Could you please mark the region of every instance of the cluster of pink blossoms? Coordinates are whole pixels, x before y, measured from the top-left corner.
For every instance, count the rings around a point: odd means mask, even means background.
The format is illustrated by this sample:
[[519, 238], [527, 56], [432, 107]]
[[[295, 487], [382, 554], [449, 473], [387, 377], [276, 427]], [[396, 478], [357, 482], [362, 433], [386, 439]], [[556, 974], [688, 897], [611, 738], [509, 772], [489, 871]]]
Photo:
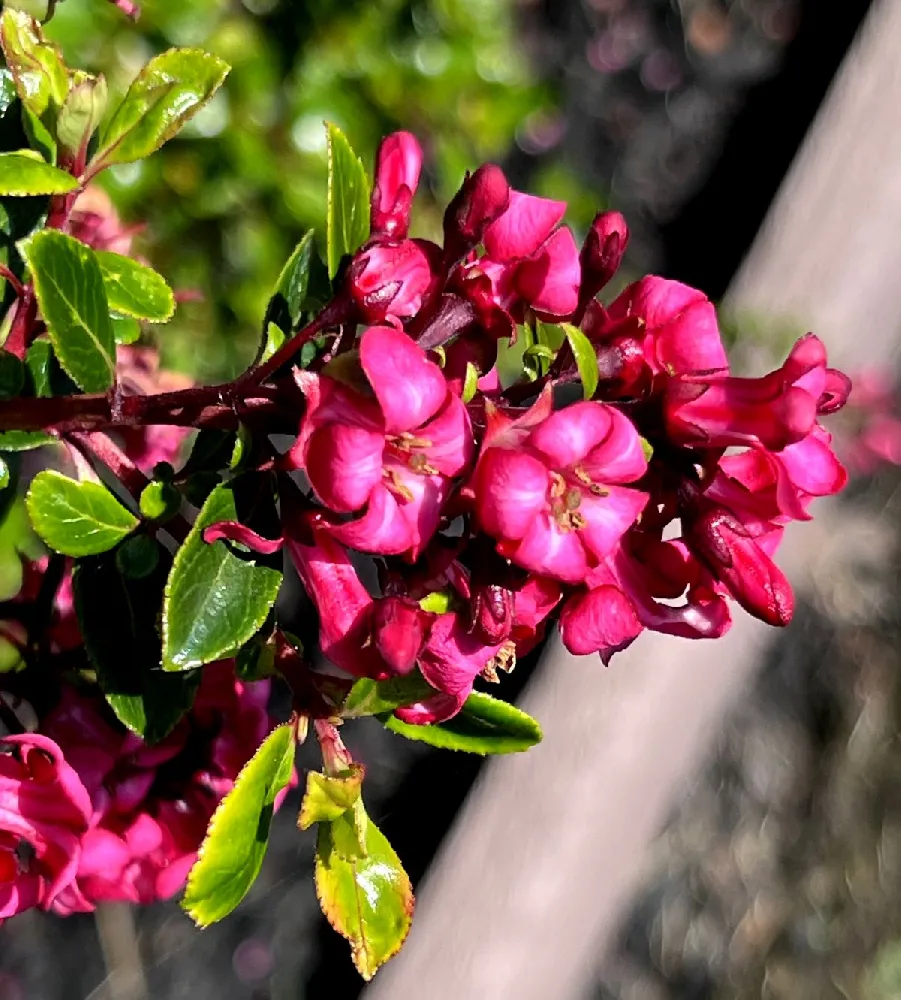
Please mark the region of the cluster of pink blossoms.
[[[486, 164], [466, 179], [444, 215], [444, 247], [408, 236], [411, 205], [421, 169], [420, 146], [409, 133], [386, 138], [379, 151], [371, 212], [371, 236], [344, 271], [342, 330], [365, 326], [339, 357], [295, 374], [306, 401], [298, 437], [281, 467], [304, 472], [311, 495], [283, 503], [284, 539], [321, 619], [321, 652], [336, 666], [355, 675], [383, 678], [419, 669], [436, 694], [397, 713], [408, 722], [431, 723], [458, 713], [478, 676], [493, 681], [539, 640], [550, 617], [558, 618], [563, 642], [575, 654], [599, 653], [605, 663], [647, 629], [695, 639], [722, 636], [731, 625], [730, 598], [764, 622], [785, 626], [793, 614], [793, 591], [772, 559], [788, 521], [808, 519], [811, 500], [840, 491], [847, 477], [818, 418], [842, 407], [851, 387], [846, 375], [828, 367], [824, 345], [813, 334], [799, 339], [782, 367], [759, 379], [731, 376], [713, 306], [700, 291], [653, 275], [629, 285], [607, 306], [595, 298], [618, 269], [629, 235], [619, 213], [600, 213], [580, 249], [563, 221], [565, 204], [511, 190], [499, 167]], [[578, 399], [579, 368], [566, 344], [537, 379], [502, 387], [496, 365], [499, 341], [516, 338], [518, 324], [538, 322], [579, 326], [596, 353], [599, 382], [591, 400]], [[363, 586], [352, 551], [375, 557], [378, 587]], [[255, 544], [247, 528], [223, 525], [209, 537], [226, 535]]]

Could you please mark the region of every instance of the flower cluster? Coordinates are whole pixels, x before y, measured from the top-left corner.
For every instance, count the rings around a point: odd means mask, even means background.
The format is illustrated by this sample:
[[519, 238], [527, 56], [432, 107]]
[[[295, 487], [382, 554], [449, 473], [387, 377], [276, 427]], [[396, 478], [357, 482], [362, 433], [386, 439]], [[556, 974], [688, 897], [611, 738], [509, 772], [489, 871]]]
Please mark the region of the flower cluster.
[[[598, 214], [581, 248], [563, 221], [565, 204], [511, 190], [500, 168], [487, 164], [468, 176], [445, 213], [443, 246], [408, 237], [411, 205], [421, 171], [421, 149], [411, 134], [388, 136], [378, 154], [369, 241], [347, 261], [338, 306], [345, 331], [362, 324], [362, 333], [294, 376], [306, 401], [296, 443], [281, 460], [281, 469], [303, 471], [311, 493], [282, 505], [284, 538], [307, 592], [320, 612], [322, 652], [334, 665], [356, 676], [383, 678], [419, 669], [436, 694], [397, 712], [407, 722], [434, 723], [458, 712], [478, 676], [492, 681], [538, 640], [549, 618], [558, 618], [563, 642], [576, 654], [598, 653], [605, 663], [646, 629], [692, 638], [721, 637], [731, 625], [730, 599], [769, 625], [786, 625], [793, 614], [792, 588], [772, 559], [788, 521], [808, 519], [811, 500], [840, 491], [847, 477], [818, 418], [841, 408], [851, 387], [846, 375], [828, 367], [825, 348], [813, 334], [799, 339], [781, 368], [757, 379], [731, 375], [713, 306], [700, 291], [659, 277], [642, 277], [604, 306], [596, 297], [618, 270], [629, 237], [625, 220], [616, 212]], [[509, 385], [497, 360], [519, 338], [568, 332], [535, 368]], [[363, 585], [355, 552], [375, 559], [377, 584]], [[598, 380], [589, 398], [579, 398], [579, 379], [590, 368]], [[249, 531], [222, 524], [215, 537], [225, 534], [253, 545]]]

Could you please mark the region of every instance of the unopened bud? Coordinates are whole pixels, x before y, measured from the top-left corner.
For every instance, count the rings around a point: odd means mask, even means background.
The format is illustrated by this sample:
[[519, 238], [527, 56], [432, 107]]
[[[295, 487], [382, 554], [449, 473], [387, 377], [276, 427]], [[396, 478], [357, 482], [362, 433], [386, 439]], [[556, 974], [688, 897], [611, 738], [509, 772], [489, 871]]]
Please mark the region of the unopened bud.
[[629, 237], [629, 230], [625, 219], [618, 211], [600, 212], [595, 218], [587, 235], [580, 254], [581, 274], [580, 294], [583, 303], [590, 301], [610, 280], [618, 269], [625, 252]]
[[415, 602], [398, 597], [384, 597], [373, 604], [372, 628], [374, 643], [379, 653], [395, 674], [407, 674], [412, 670], [427, 637], [430, 615]]
[[62, 148], [74, 159], [83, 158], [89, 142], [106, 110], [108, 93], [106, 81], [103, 75], [96, 76], [76, 71], [68, 94], [60, 110], [57, 122], [57, 137]]
[[460, 189], [449, 204], [444, 217], [445, 247], [455, 255], [461, 255], [481, 242], [488, 227], [507, 210], [510, 198], [510, 188], [501, 168], [491, 163], [480, 166], [472, 175], [467, 174]]
[[416, 138], [408, 132], [396, 132], [383, 139], [377, 154], [375, 176], [371, 199], [371, 234], [401, 239], [407, 235], [412, 201], [418, 184], [422, 162], [422, 151]]

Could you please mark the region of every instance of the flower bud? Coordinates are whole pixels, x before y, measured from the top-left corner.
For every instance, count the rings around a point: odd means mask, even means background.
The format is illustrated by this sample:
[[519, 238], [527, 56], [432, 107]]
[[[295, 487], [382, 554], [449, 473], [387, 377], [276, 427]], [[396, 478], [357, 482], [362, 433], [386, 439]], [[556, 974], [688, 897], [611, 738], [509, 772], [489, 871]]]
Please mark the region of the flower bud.
[[412, 670], [428, 635], [431, 616], [422, 610], [416, 602], [398, 597], [386, 597], [374, 603], [372, 615], [372, 629], [375, 646], [389, 667], [397, 674], [407, 674]]
[[742, 607], [752, 615], [773, 626], [786, 626], [793, 616], [793, 593], [789, 581], [758, 544], [745, 526], [732, 514], [724, 508], [706, 504], [698, 513], [682, 517], [683, 537], [694, 553], [710, 570]]
[[377, 153], [375, 177], [371, 200], [371, 234], [397, 239], [405, 237], [409, 227], [411, 204], [418, 184], [422, 162], [422, 151], [416, 138], [408, 132], [396, 132], [384, 139]]
[[89, 142], [106, 110], [108, 92], [105, 78], [101, 75], [95, 77], [79, 71], [74, 74], [69, 92], [60, 110], [57, 121], [56, 132], [62, 150], [76, 162], [80, 160], [82, 166]]
[[415, 315], [432, 280], [432, 270], [429, 256], [424, 248], [430, 246], [423, 241], [403, 240], [397, 243], [387, 242], [378, 243], [355, 256], [348, 271], [350, 292], [363, 322], [371, 324], [381, 322], [388, 316], [405, 319]]
[[629, 237], [629, 230], [625, 219], [618, 211], [601, 212], [596, 216], [588, 233], [580, 253], [581, 275], [580, 296], [583, 304], [594, 298], [601, 289], [607, 284], [616, 272], [623, 258]]
[[477, 589], [472, 598], [472, 612], [473, 628], [476, 634], [487, 644], [503, 643], [509, 639], [513, 628], [515, 607], [515, 595], [510, 589], [494, 584], [489, 584]]
[[461, 255], [481, 242], [488, 227], [504, 213], [510, 201], [510, 188], [501, 168], [491, 163], [480, 166], [472, 175], [467, 174], [460, 189], [448, 206], [444, 218], [445, 247], [455, 256]]

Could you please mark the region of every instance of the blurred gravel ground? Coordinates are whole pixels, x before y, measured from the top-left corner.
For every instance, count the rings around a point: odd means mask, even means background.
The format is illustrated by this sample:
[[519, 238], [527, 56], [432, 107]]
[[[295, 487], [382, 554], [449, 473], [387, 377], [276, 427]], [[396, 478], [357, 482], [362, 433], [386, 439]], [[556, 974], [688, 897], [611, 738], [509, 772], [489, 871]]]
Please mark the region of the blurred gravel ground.
[[774, 646], [759, 681], [725, 726], [710, 762], [654, 847], [645, 887], [627, 920], [616, 951], [602, 964], [594, 1000], [892, 1000], [901, 996], [901, 724], [901, 607], [899, 603], [901, 480], [894, 469], [853, 488], [843, 503], [844, 531], [815, 562], [822, 572], [788, 632]]

